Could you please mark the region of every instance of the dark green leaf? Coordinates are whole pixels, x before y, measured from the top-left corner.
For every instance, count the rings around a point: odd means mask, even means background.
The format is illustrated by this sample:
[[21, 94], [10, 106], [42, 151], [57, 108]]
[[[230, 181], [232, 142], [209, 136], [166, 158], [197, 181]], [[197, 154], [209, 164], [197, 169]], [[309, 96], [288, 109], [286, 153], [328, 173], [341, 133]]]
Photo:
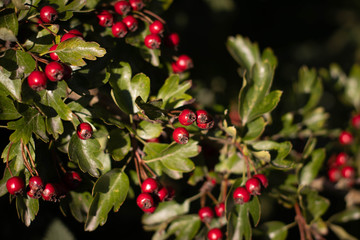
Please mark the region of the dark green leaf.
[[48, 52], [50, 48], [53, 44], [54, 37], [50, 32], [50, 31], [54, 33], [55, 34], [57, 34], [60, 28], [59, 25], [55, 24], [51, 24], [50, 26], [46, 26], [47, 29], [40, 30], [37, 34], [36, 36], [28, 38], [23, 46], [27, 49], [31, 49], [31, 52], [42, 54]]
[[351, 221], [355, 221], [360, 219], [360, 207], [353, 206], [351, 207], [346, 209], [340, 212], [335, 214], [329, 218], [329, 222], [341, 223], [345, 223]]
[[162, 131], [162, 125], [158, 123], [153, 123], [145, 121], [141, 121], [136, 129], [138, 136], [144, 139], [151, 139], [159, 137]]
[[69, 196], [70, 194], [69, 206], [72, 216], [78, 221], [84, 223], [85, 223], [90, 208], [91, 202], [93, 199], [91, 195], [92, 194], [86, 191], [82, 192], [69, 191]]
[[247, 131], [244, 137], [243, 138], [244, 141], [249, 141], [257, 139], [263, 132], [265, 128], [266, 124], [263, 117], [260, 117], [247, 124]]
[[39, 208], [39, 200], [37, 199], [29, 198], [25, 198], [21, 196], [17, 196], [19, 197], [16, 197], [16, 206], [18, 214], [18, 215], [22, 221], [26, 226], [30, 226], [31, 222], [34, 220], [36, 215], [37, 215]]
[[0, 120], [13, 120], [18, 118], [21, 117], [21, 116], [15, 107], [14, 104], [13, 100], [5, 96], [0, 96]]
[[188, 215], [182, 216], [172, 222], [168, 229], [166, 233], [167, 236], [176, 235], [176, 240], [187, 239], [194, 239], [195, 235], [199, 231], [201, 224], [200, 217], [199, 219], [198, 215], [192, 214], [194, 215]]
[[36, 66], [36, 62], [32, 56], [29, 53], [18, 50], [16, 52], [16, 56], [18, 67], [18, 72], [20, 71], [21, 73], [28, 74], [32, 72], [35, 68]]
[[339, 226], [340, 225], [330, 224], [329, 225], [330, 229], [337, 235], [339, 239], [350, 240], [357, 240], [359, 239], [349, 234], [344, 228]]
[[311, 161], [304, 166], [300, 174], [300, 180], [299, 182], [300, 186], [309, 185], [316, 177], [322, 166], [325, 159], [326, 154], [325, 153], [325, 149], [321, 148], [322, 149], [317, 149], [312, 152], [311, 157]]
[[123, 159], [128, 153], [130, 151], [131, 145], [131, 140], [129, 134], [123, 130], [119, 129], [115, 129], [110, 132], [110, 137], [108, 141], [108, 150], [111, 155], [114, 159], [114, 160], [119, 161]]
[[163, 101], [153, 101], [146, 103], [144, 102], [140, 96], [134, 101], [138, 110], [139, 112], [140, 110], [141, 115], [146, 118], [153, 121], [162, 120], [166, 121], [168, 119], [167, 118], [163, 110], [159, 108], [159, 104], [163, 103], [161, 102]]
[[327, 210], [330, 205], [330, 201], [327, 199], [319, 195], [318, 192], [311, 190], [310, 189], [308, 193], [306, 193], [306, 197], [307, 205], [306, 204], [307, 209], [311, 214], [312, 215], [314, 220], [316, 220], [320, 218]]
[[258, 47], [258, 45], [256, 44], [251, 43], [249, 39], [245, 38], [240, 35], [236, 35], [238, 36], [232, 37], [232, 36], [228, 38], [226, 46], [227, 46], [228, 50], [237, 63], [244, 67], [248, 72], [250, 72], [254, 64], [260, 60], [260, 53]]
[[2, 68], [0, 68], [0, 85], [15, 99], [19, 101], [21, 101], [21, 79], [13, 79], [15, 80], [10, 79], [10, 77], [11, 73], [6, 70]]
[[52, 117], [46, 118], [46, 122], [45, 120], [46, 125], [46, 129], [49, 134], [53, 135], [53, 136], [55, 140], [58, 139], [59, 135], [61, 135], [64, 131], [64, 129], [62, 121], [60, 117], [61, 116], [55, 116], [57, 117]]
[[0, 13], [0, 39], [7, 41], [16, 41], [16, 37], [18, 33], [18, 20], [14, 9], [8, 8], [3, 10]]
[[288, 155], [290, 152], [292, 148], [292, 144], [288, 141], [280, 143], [279, 143], [272, 141], [260, 141], [252, 144], [253, 148], [257, 150], [274, 151], [277, 153], [275, 157], [272, 157], [271, 163], [276, 167], [283, 168], [291, 168], [295, 164], [293, 161], [285, 159]]
[[272, 240], [286, 240], [287, 238], [288, 233], [288, 229], [286, 225], [282, 222], [278, 221], [271, 221], [269, 222], [265, 222], [261, 227], [265, 232], [268, 238]]
[[165, 109], [172, 109], [180, 107], [184, 104], [185, 101], [189, 101], [192, 97], [184, 93], [191, 88], [192, 84], [192, 81], [185, 81], [180, 84], [180, 80], [178, 75], [176, 74], [175, 74], [166, 79], [165, 82], [159, 90], [157, 97], [157, 99], [162, 99], [164, 104], [161, 106]]
[[46, 232], [44, 238], [41, 239], [43, 240], [75, 240], [75, 237], [65, 225], [63, 222], [61, 222], [58, 218], [54, 218], [46, 230]]

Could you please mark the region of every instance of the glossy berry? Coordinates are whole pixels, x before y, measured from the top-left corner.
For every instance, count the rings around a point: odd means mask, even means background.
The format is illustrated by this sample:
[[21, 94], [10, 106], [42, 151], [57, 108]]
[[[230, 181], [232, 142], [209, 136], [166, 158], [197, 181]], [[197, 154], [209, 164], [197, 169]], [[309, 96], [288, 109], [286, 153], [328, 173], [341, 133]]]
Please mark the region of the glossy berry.
[[214, 207], [215, 213], [217, 217], [222, 217], [224, 215], [225, 211], [225, 204], [226, 203], [223, 202], [219, 203]]
[[159, 186], [157, 181], [155, 179], [151, 178], [148, 178], [144, 180], [141, 186], [142, 192], [148, 193], [152, 193], [157, 191]]
[[154, 200], [151, 194], [147, 193], [140, 193], [137, 198], [137, 204], [142, 210], [146, 210], [151, 208], [155, 206], [154, 204]]
[[9, 193], [12, 195], [22, 194], [25, 186], [24, 182], [22, 178], [17, 176], [12, 176], [14, 177], [9, 178], [6, 183], [6, 187]]
[[68, 31], [68, 33], [73, 34], [79, 37], [83, 38], [83, 33], [76, 29], [72, 29]]
[[341, 177], [341, 171], [337, 168], [330, 168], [328, 171], [328, 177], [331, 182], [335, 182], [339, 181], [339, 180]]
[[257, 178], [251, 177], [253, 178], [248, 179], [246, 182], [245, 186], [248, 192], [252, 195], [260, 195], [261, 189], [261, 183], [259, 179]]
[[162, 34], [164, 30], [164, 25], [159, 20], [155, 20], [152, 24], [149, 25], [149, 29], [152, 34]]
[[207, 235], [207, 239], [210, 240], [221, 240], [223, 238], [223, 234], [221, 230], [218, 228], [214, 228], [210, 229]]
[[149, 48], [150, 49], [156, 49], [160, 48], [161, 43], [161, 39], [159, 35], [155, 34], [150, 34], [145, 37], [144, 42], [145, 46]]
[[245, 187], [238, 187], [234, 190], [233, 194], [233, 198], [235, 203], [237, 204], [241, 204], [245, 203], [249, 201], [251, 196], [250, 194]]
[[106, 10], [104, 10], [100, 12], [97, 16], [97, 17], [99, 21], [99, 25], [103, 27], [111, 27], [113, 24], [113, 18], [112, 14], [108, 11]]
[[120, 38], [124, 38], [128, 32], [127, 25], [126, 27], [125, 23], [121, 22], [117, 22], [113, 24], [112, 29], [112, 33], [114, 36], [115, 37]]
[[342, 177], [345, 177], [343, 178], [349, 179], [355, 177], [355, 169], [353, 167], [349, 166], [346, 166], [341, 169], [341, 173]]
[[351, 144], [353, 141], [353, 136], [350, 132], [346, 131], [342, 131], [340, 135], [339, 136], [339, 140], [340, 144], [345, 145]]
[[46, 201], [57, 201], [57, 194], [55, 185], [52, 183], [47, 183], [45, 186], [45, 187], [41, 195], [42, 195], [42, 198]]
[[198, 215], [200, 219], [203, 222], [205, 222], [209, 223], [214, 216], [214, 212], [213, 211], [210, 207], [203, 207], [198, 211]]
[[63, 180], [66, 186], [71, 190], [75, 189], [79, 186], [82, 181], [82, 179], [78, 172], [74, 171], [69, 171], [65, 173]]
[[46, 65], [45, 69], [45, 73], [47, 77], [49, 80], [54, 82], [59, 81], [63, 79], [65, 70], [63, 64], [56, 61], [53, 61]]
[[360, 129], [360, 114], [357, 114], [353, 116], [351, 120], [352, 126], [357, 129]]
[[188, 143], [189, 139], [189, 135], [188, 131], [184, 128], [183, 127], [179, 127], [174, 130], [172, 135], [174, 140], [176, 140], [174, 141], [180, 144], [184, 144]]
[[92, 137], [93, 131], [93, 130], [90, 124], [85, 122], [81, 123], [77, 126], [77, 136], [82, 140], [86, 140]]
[[143, 9], [145, 5], [143, 1], [141, 0], [129, 0], [129, 2], [131, 6], [134, 11], [139, 11]]
[[44, 89], [46, 89], [47, 84], [47, 80], [48, 80], [44, 72], [38, 71], [33, 71], [28, 77], [27, 79], [29, 87], [34, 90], [36, 91], [40, 91]]
[[184, 71], [178, 67], [174, 61], [172, 64], [171, 62], [171, 67], [173, 72], [176, 73], [181, 73]]
[[69, 33], [65, 33], [61, 38], [60, 42], [63, 42], [69, 39], [78, 37], [79, 38], [83, 38], [75, 34], [71, 33], [67, 32]]
[[[59, 59], [59, 58], [56, 52], [53, 52], [49, 54], [51, 59], [54, 61], [58, 61]], [[56, 44], [52, 46], [49, 50], [50, 51], [55, 51], [58, 45], [59, 44]]]
[[166, 46], [177, 48], [180, 42], [180, 39], [178, 34], [176, 33], [171, 33], [165, 36], [165, 45], [168, 45]]
[[348, 159], [348, 155], [346, 153], [343, 152], [339, 153], [336, 157], [336, 158], [335, 162], [336, 166], [342, 166], [346, 164]]
[[162, 187], [158, 190], [157, 195], [160, 202], [161, 202], [165, 200], [166, 200], [169, 195], [168, 189], [166, 187]]
[[254, 175], [253, 176], [253, 177], [258, 179], [261, 183], [264, 188], [267, 188], [268, 186], [268, 181], [267, 177], [263, 174], [256, 174]]
[[32, 176], [29, 180], [29, 188], [36, 191], [40, 189], [42, 190], [44, 186], [42, 179], [38, 176]]
[[185, 55], [180, 55], [176, 61], [176, 65], [181, 69], [184, 71], [189, 69], [193, 67], [193, 62], [191, 58], [187, 55], [183, 54]]
[[55, 21], [58, 17], [58, 13], [55, 8], [54, 8], [51, 6], [45, 6], [41, 8], [40, 13], [40, 19], [41, 19], [43, 23], [51, 23]]
[[138, 21], [133, 16], [129, 15], [122, 19], [122, 21], [126, 26], [129, 30], [129, 31], [133, 32], [137, 30], [138, 28]]
[[179, 114], [178, 119], [180, 123], [181, 124], [185, 126], [191, 125], [192, 123], [196, 121], [196, 117], [195, 113], [191, 110], [187, 109], [185, 109]]
[[197, 123], [205, 123], [209, 121], [210, 120], [212, 120], [210, 116], [206, 110], [200, 109], [202, 110], [197, 110], [196, 113], [196, 119]]
[[124, 0], [119, 0], [121, 1], [117, 1], [114, 6], [114, 10], [120, 15], [127, 15], [131, 10], [132, 9], [130, 4], [129, 2]]

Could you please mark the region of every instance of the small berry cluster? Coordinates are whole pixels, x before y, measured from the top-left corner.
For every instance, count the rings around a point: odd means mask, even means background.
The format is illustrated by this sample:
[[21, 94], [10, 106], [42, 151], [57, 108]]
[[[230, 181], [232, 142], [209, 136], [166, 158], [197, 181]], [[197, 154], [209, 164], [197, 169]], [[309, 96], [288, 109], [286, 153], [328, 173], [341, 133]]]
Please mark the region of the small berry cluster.
[[255, 174], [255, 175], [247, 180], [244, 187], [241, 186], [236, 188], [233, 192], [233, 198], [235, 203], [238, 204], [243, 204], [250, 201], [251, 197], [251, 195], [260, 195], [261, 193], [262, 187], [267, 189], [268, 184], [268, 180], [266, 176], [263, 174]]
[[[222, 203], [219, 203], [214, 207], [214, 211], [213, 211], [211, 207], [206, 206], [201, 208], [198, 212], [198, 215], [201, 221], [208, 225], [214, 217], [214, 212], [216, 216], [220, 218], [224, 216], [225, 214], [225, 206], [224, 202], [220, 202]], [[220, 240], [223, 238], [223, 234], [220, 228], [211, 228], [208, 232], [207, 236], [209, 240]]]
[[[213, 118], [207, 111], [203, 110], [198, 110], [195, 114], [192, 110], [186, 109], [185, 109], [179, 114], [178, 119], [180, 124], [184, 126], [188, 126], [196, 122], [196, 125], [201, 129], [206, 129], [206, 130], [211, 128], [214, 126], [214, 122]], [[189, 140], [189, 134], [188, 130], [183, 127], [178, 127], [176, 128], [175, 128], [172, 135], [174, 140], [178, 143], [181, 144], [186, 144]]]
[[146, 178], [141, 185], [141, 188], [142, 192], [138, 195], [137, 200], [136, 202], [140, 209], [147, 213], [153, 213], [156, 209], [159, 202], [167, 201], [171, 200], [174, 196], [174, 191], [172, 188], [168, 187], [161, 186], [154, 178]]
[[350, 162], [350, 158], [346, 153], [342, 152], [338, 154], [337, 154], [334, 162], [330, 161], [329, 164], [330, 166], [328, 172], [328, 177], [330, 181], [336, 183], [342, 179], [346, 180], [348, 184], [348, 186], [350, 186], [354, 183], [355, 179], [355, 171], [354, 167], [351, 166]]

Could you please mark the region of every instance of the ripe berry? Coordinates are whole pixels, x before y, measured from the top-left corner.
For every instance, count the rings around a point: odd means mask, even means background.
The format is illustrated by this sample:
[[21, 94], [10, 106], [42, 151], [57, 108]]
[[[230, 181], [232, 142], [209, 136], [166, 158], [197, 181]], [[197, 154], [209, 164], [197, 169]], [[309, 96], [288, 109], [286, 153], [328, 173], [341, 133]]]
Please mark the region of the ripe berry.
[[77, 37], [79, 38], [83, 38], [75, 34], [71, 33], [67, 32], [69, 33], [65, 33], [61, 38], [60, 42], [63, 42], [69, 39]]
[[[56, 52], [53, 52], [49, 54], [51, 59], [54, 61], [58, 61], [59, 59], [59, 58]], [[55, 51], [58, 45], [59, 44], [56, 44], [52, 46], [49, 50], [50, 51]]]
[[165, 38], [165, 43], [167, 46], [177, 48], [180, 42], [180, 39], [178, 34], [176, 33], [172, 33], [168, 34]]
[[67, 172], [66, 172], [63, 179], [65, 184], [70, 190], [75, 189], [77, 188], [82, 181], [82, 179], [78, 172], [74, 171], [69, 171]]
[[258, 179], [258, 181], [259, 179], [261, 183], [264, 188], [267, 188], [268, 184], [268, 180], [266, 176], [263, 174], [256, 174], [254, 175], [253, 176], [253, 177]]
[[34, 190], [35, 191], [39, 190], [40, 189], [42, 190], [44, 186], [42, 179], [38, 176], [34, 176], [29, 179], [29, 185], [30, 189]]
[[141, 209], [145, 212], [148, 213], [152, 213], [156, 210], [156, 206], [152, 206], [154, 207], [151, 207], [147, 209]]
[[352, 126], [357, 129], [359, 129], [360, 127], [360, 114], [356, 114], [358, 115], [354, 115], [351, 120]]
[[160, 48], [161, 42], [161, 37], [160, 39], [159, 35], [155, 34], [150, 34], [145, 37], [144, 42], [145, 46], [149, 48], [150, 49], [156, 49]]
[[246, 188], [242, 187], [238, 187], [234, 190], [233, 194], [233, 198], [235, 203], [237, 204], [241, 204], [245, 203], [249, 201], [251, 196], [250, 195]]
[[336, 158], [335, 162], [336, 166], [341, 166], [347, 163], [348, 157], [348, 155], [346, 153], [343, 152], [339, 153], [336, 157]]
[[143, 1], [141, 0], [129, 0], [129, 2], [131, 6], [134, 11], [138, 11], [142, 10], [145, 5]]
[[72, 29], [68, 31], [68, 33], [73, 34], [79, 37], [83, 38], [83, 33], [76, 29]]
[[342, 176], [347, 179], [353, 178], [355, 175], [355, 171], [353, 167], [349, 166], [346, 166], [342, 168], [341, 173]]
[[138, 21], [133, 16], [129, 15], [122, 19], [122, 21], [126, 26], [129, 30], [129, 31], [133, 32], [137, 30], [138, 28]]
[[17, 176], [12, 176], [14, 177], [9, 178], [6, 183], [6, 187], [9, 193], [12, 195], [22, 194], [24, 189], [25, 184], [22, 178]]
[[77, 135], [80, 139], [85, 140], [86, 140], [92, 137], [93, 131], [93, 130], [90, 124], [85, 122], [81, 123], [77, 126]]
[[351, 144], [353, 140], [353, 136], [350, 132], [346, 131], [342, 131], [340, 135], [339, 136], [339, 140], [340, 144], [345, 145]]
[[151, 139], [147, 139], [146, 142], [159, 143], [160, 143], [160, 139], [158, 138], [153, 138]]
[[117, 1], [114, 6], [115, 11], [120, 15], [126, 15], [131, 11], [131, 7], [130, 3], [124, 0], [119, 0], [121, 1]]
[[198, 216], [199, 216], [201, 221], [204, 222], [205, 222], [209, 223], [214, 216], [214, 214], [213, 210], [209, 207], [202, 207], [198, 212]]
[[174, 140], [176, 140], [174, 141], [180, 144], [184, 144], [188, 143], [189, 139], [189, 135], [188, 131], [184, 128], [183, 127], [179, 127], [174, 130], [172, 135]]
[[150, 193], [140, 193], [137, 198], [137, 204], [142, 210], [146, 210], [151, 208], [155, 206], [154, 204], [154, 200]]
[[40, 91], [46, 88], [47, 84], [47, 78], [44, 72], [38, 71], [34, 71], [27, 77], [29, 87], [36, 91]]
[[45, 186], [45, 187], [41, 195], [42, 195], [42, 198], [46, 201], [55, 201], [53, 202], [57, 201], [57, 194], [55, 185], [51, 183], [47, 183]]
[[257, 178], [251, 177], [253, 178], [248, 179], [246, 182], [245, 186], [248, 192], [252, 195], [260, 195], [261, 193], [260, 194], [261, 188], [261, 183], [259, 179]]
[[184, 71], [182, 70], [177, 66], [175, 62], [173, 62], [172, 64], [171, 62], [172, 71], [175, 73], [180, 73]]
[[185, 109], [179, 114], [178, 119], [180, 123], [181, 124], [185, 126], [191, 125], [196, 120], [196, 116], [194, 112], [193, 111], [188, 109]]
[[164, 201], [169, 195], [168, 189], [166, 187], [162, 187], [158, 190], [157, 195], [158, 197], [160, 202]]
[[222, 203], [217, 204], [214, 208], [216, 216], [218, 217], [222, 217], [224, 215], [225, 211], [225, 206], [224, 202], [220, 202]]
[[337, 168], [330, 168], [328, 171], [328, 177], [331, 182], [337, 182], [341, 177], [341, 173], [339, 169]]
[[206, 110], [197, 110], [196, 113], [196, 119], [197, 123], [205, 123], [212, 119]]
[[48, 63], [45, 68], [45, 73], [47, 77], [49, 80], [54, 82], [59, 81], [63, 79], [65, 70], [63, 64], [56, 61]]
[[206, 129], [204, 130], [211, 129], [214, 125], [215, 124], [213, 120], [210, 121], [205, 123], [197, 123], [197, 127], [199, 127], [201, 129]]
[[126, 26], [123, 22], [117, 22], [113, 24], [112, 29], [112, 34], [115, 36], [113, 37], [121, 38], [125, 37], [128, 32], [128, 30]]
[[51, 23], [55, 21], [58, 17], [58, 13], [57, 13], [56, 9], [51, 6], [45, 6], [41, 8], [40, 13], [40, 19], [45, 23]]
[[193, 67], [193, 62], [191, 58], [187, 55], [180, 55], [177, 60], [176, 63], [176, 64], [179, 68], [180, 69], [184, 71], [189, 69]]
[[221, 230], [218, 228], [213, 228], [211, 229], [210, 229], [207, 235], [208, 240], [221, 240], [223, 238], [223, 234]]
[[104, 10], [98, 14], [97, 17], [99, 21], [99, 25], [103, 27], [111, 27], [113, 24], [113, 18], [112, 14], [108, 11], [106, 10]]
[[152, 34], [162, 34], [164, 30], [164, 25], [159, 20], [155, 20], [152, 24], [149, 25], [149, 29]]
[[155, 179], [151, 178], [148, 178], [144, 180], [141, 186], [142, 192], [148, 193], [152, 193], [157, 191], [159, 186], [157, 181]]

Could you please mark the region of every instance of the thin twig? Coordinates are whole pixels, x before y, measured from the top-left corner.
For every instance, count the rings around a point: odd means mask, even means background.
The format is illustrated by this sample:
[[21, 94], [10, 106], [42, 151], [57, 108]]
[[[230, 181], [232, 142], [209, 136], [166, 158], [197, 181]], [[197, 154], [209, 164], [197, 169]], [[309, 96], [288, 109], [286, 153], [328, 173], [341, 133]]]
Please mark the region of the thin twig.
[[36, 169], [36, 166], [33, 158], [32, 157], [30, 152], [26, 144], [24, 144], [25, 149], [27, 152], [29, 156], [31, 164], [37, 176], [39, 175]]
[[162, 18], [153, 12], [146, 9], [143, 10], [143, 11], [148, 14], [160, 21], [161, 23], [166, 24], [166, 21]]
[[6, 167], [9, 171], [12, 178], [13, 176], [13, 174], [9, 166], [9, 158], [10, 150], [12, 146], [13, 143], [11, 141], [9, 147], [7, 154], [6, 163]]
[[26, 157], [24, 150], [24, 145], [22, 139], [21, 141], [21, 152], [23, 159], [24, 164], [26, 168], [27, 168], [31, 175], [32, 176], [34, 176], [33, 171]]
[[206, 193], [212, 200], [215, 204], [216, 205], [219, 203], [215, 197], [214, 198], [213, 194], [210, 193], [212, 192], [206, 192]]

